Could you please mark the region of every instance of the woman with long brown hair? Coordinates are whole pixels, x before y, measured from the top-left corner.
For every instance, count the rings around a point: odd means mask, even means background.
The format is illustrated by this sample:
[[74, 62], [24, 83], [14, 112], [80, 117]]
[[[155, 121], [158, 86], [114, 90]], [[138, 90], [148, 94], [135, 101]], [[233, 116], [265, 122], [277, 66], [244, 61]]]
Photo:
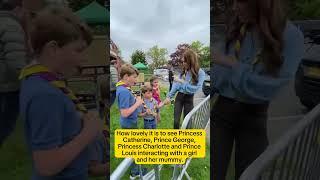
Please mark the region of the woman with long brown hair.
[[212, 157], [213, 167], [213, 173], [212, 175], [215, 180], [221, 180], [225, 179], [234, 143], [235, 145], [235, 157], [236, 179], [238, 179], [245, 169], [265, 150], [268, 145], [267, 130], [266, 122], [269, 103], [277, 92], [293, 78], [303, 55], [304, 51], [304, 40], [303, 35], [286, 17], [280, 5], [280, 1], [276, 0], [234, 0], [231, 14], [227, 17], [232, 17], [227, 24], [226, 44], [224, 53], [213, 52], [213, 85], [219, 95], [219, 97], [212, 109], [211, 116], [213, 120], [212, 138], [213, 140], [213, 153]]
[[180, 125], [180, 120], [183, 109], [184, 114], [184, 118], [193, 108], [193, 98], [195, 93], [201, 88], [205, 78], [205, 72], [201, 69], [199, 63], [198, 56], [193, 50], [189, 49], [184, 52], [182, 60], [182, 72], [179, 76], [175, 76], [171, 91], [168, 94], [167, 98], [164, 103], [170, 102], [170, 99], [174, 98], [175, 94], [178, 93], [175, 99], [174, 110], [174, 129], [179, 129]]

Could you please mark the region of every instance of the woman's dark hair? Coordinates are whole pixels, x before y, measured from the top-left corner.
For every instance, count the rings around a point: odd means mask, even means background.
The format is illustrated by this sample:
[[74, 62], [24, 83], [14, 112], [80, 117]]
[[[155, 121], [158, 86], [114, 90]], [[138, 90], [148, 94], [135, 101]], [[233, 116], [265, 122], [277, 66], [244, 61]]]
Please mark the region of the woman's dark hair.
[[[280, 0], [236, 0], [240, 2], [248, 3], [249, 8], [252, 12], [255, 17], [255, 21], [258, 32], [263, 44], [263, 48], [261, 54], [261, 61], [265, 66], [267, 73], [276, 77], [283, 63], [282, 53], [284, 46], [283, 37], [283, 33], [286, 25], [287, 19], [281, 4]], [[226, 17], [231, 17], [227, 21], [227, 25], [226, 50], [227, 51], [232, 43], [239, 38], [240, 34], [240, 30], [242, 25], [238, 17], [230, 10], [229, 12], [230, 14]]]
[[183, 55], [185, 63], [188, 65], [188, 69], [184, 69], [184, 71], [182, 75], [184, 75], [188, 72], [186, 71], [190, 71], [192, 78], [192, 83], [197, 84], [198, 82], [198, 73], [200, 68], [198, 60], [198, 56], [196, 52], [195, 52], [191, 49], [187, 49], [184, 53]]

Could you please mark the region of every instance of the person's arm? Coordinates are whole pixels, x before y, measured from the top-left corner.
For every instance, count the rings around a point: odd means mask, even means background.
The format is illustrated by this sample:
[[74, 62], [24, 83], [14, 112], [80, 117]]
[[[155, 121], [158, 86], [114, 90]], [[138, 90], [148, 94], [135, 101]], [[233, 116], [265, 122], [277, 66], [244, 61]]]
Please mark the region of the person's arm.
[[99, 131], [100, 121], [97, 117], [92, 114], [85, 115], [83, 119], [83, 127], [79, 134], [75, 136], [72, 140], [65, 144], [63, 144], [62, 136], [63, 122], [66, 121], [64, 116], [65, 106], [63, 100], [55, 95], [49, 95], [40, 95], [34, 98], [30, 104], [27, 114], [27, 129], [28, 134], [31, 134], [30, 140], [33, 160], [36, 171], [42, 176], [52, 176], [57, 174], [69, 165], [86, 147], [94, 138]]
[[106, 140], [105, 138], [102, 134], [98, 134], [100, 135], [88, 146], [89, 155], [89, 159], [88, 172], [90, 176], [97, 176], [95, 177], [102, 176], [107, 176], [105, 175], [109, 174], [109, 163], [107, 163], [105, 157], [106, 159], [105, 153], [107, 153], [106, 150], [108, 151], [109, 145], [105, 144]]
[[121, 116], [126, 118], [130, 116], [143, 102], [143, 101], [140, 96], [136, 98], [136, 101], [131, 107], [129, 102], [130, 100], [130, 96], [131, 96], [130, 92], [121, 92], [118, 97], [119, 107], [121, 115]]
[[181, 84], [176, 82], [174, 82], [172, 86], [172, 87], [171, 91], [167, 94], [167, 99], [173, 99], [173, 98], [178, 91], [179, 91]]
[[159, 111], [165, 104], [166, 102], [166, 98], [165, 100], [160, 102], [158, 106]]
[[125, 117], [126, 118], [130, 116], [140, 105], [137, 101], [134, 105], [129, 108], [125, 109], [120, 109], [121, 116]]
[[296, 72], [304, 53], [304, 38], [302, 33], [294, 28], [288, 31], [285, 38], [285, 45], [283, 53], [284, 57], [284, 61], [280, 71], [279, 76], [275, 77], [264, 75], [259, 75], [252, 71], [252, 65], [236, 62], [232, 62], [229, 60], [224, 61], [224, 66], [230, 66], [232, 70], [230, 84], [236, 91], [245, 96], [260, 100], [269, 101], [278, 91], [282, 87], [294, 78]]
[[89, 164], [89, 173], [91, 176], [95, 176], [97, 177], [102, 176], [106, 176], [108, 174], [109, 168], [110, 167], [109, 163], [102, 164], [97, 161], [90, 161]]
[[181, 85], [181, 89], [186, 92], [192, 94], [196, 93], [202, 86], [205, 79], [205, 73], [204, 71], [200, 69], [198, 75], [198, 80], [197, 84], [191, 84], [191, 82], [186, 82]]
[[137, 114], [141, 117], [147, 116], [146, 115], [146, 113], [143, 106], [141, 106], [137, 109], [140, 109], [138, 110], [139, 114]]
[[81, 130], [81, 133], [68, 143], [62, 146], [63, 147], [58, 147], [47, 150], [41, 150], [33, 151], [33, 159], [35, 163], [35, 166], [39, 174], [43, 176], [52, 176], [57, 174], [60, 172], [72, 162], [84, 149], [91, 141], [92, 139], [91, 135], [89, 135], [85, 132]]

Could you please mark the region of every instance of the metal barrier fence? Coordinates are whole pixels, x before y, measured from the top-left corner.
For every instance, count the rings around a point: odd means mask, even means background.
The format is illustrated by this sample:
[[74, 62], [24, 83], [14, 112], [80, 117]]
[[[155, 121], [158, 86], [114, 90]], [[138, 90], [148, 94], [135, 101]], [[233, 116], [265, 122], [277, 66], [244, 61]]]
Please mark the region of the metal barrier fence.
[[[195, 107], [192, 110], [184, 119], [182, 124], [181, 129], [204, 129], [208, 126], [210, 119], [210, 95], [209, 95]], [[134, 161], [134, 159], [132, 158], [125, 158], [118, 166], [113, 172], [110, 177], [110, 180], [118, 180], [122, 177], [123, 177]], [[189, 158], [184, 165], [176, 165], [175, 164], [173, 173], [172, 180], [181, 179], [184, 175], [189, 179], [191, 178], [190, 177], [186, 171], [191, 161], [191, 158]], [[148, 172], [145, 176], [141, 177], [140, 176], [140, 180], [149, 180], [151, 179], [160, 180], [160, 173], [162, 166], [163, 165], [157, 165], [152, 171]], [[141, 169], [141, 165], [140, 168], [140, 174], [142, 174]]]
[[[185, 117], [180, 129], [207, 129], [205, 128], [209, 125], [210, 117], [210, 95], [207, 97], [200, 103]], [[181, 180], [185, 175], [188, 180], [190, 180], [191, 179], [186, 170], [187, 170], [188, 167], [192, 159], [193, 158], [188, 158], [185, 164], [181, 166], [182, 165], [176, 165], [175, 164], [173, 173], [172, 180]]]
[[245, 171], [240, 178], [240, 180], [256, 180], [260, 179], [281, 180], [285, 179], [310, 180], [320, 180], [320, 135], [319, 131], [320, 127], [320, 104], [295, 125], [274, 144], [268, 147], [265, 152], [260, 155]]

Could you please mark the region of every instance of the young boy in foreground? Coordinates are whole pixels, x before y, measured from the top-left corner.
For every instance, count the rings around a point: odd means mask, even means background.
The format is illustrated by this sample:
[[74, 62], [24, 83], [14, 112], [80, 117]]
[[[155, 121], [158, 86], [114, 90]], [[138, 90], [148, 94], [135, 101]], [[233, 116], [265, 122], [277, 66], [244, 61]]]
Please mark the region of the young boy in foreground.
[[[139, 74], [138, 70], [130, 64], [123, 64], [120, 70], [120, 78], [121, 80], [117, 83], [116, 88], [116, 94], [118, 102], [118, 106], [120, 111], [120, 125], [122, 129], [137, 129], [138, 127], [137, 121], [138, 117], [139, 109], [143, 102], [142, 98], [140, 96], [136, 97], [133, 94], [131, 90], [131, 86], [132, 86], [136, 83], [138, 74]], [[130, 179], [134, 179], [138, 177], [139, 177], [139, 167], [134, 163], [131, 168], [131, 170]]]
[[144, 105], [145, 106], [141, 107], [140, 113], [139, 115], [143, 117], [144, 121], [144, 128], [147, 129], [156, 129], [157, 125], [158, 124], [160, 119], [158, 103], [156, 99], [153, 98], [153, 90], [151, 86], [147, 85], [146, 85], [141, 88], [142, 95], [143, 94]]
[[32, 180], [55, 179], [84, 180], [88, 178], [88, 174], [89, 152], [87, 147], [97, 136], [100, 132], [101, 122], [96, 114], [87, 112], [85, 108], [74, 95], [71, 90], [66, 87], [64, 77], [75, 71], [84, 57], [84, 51], [91, 42], [92, 38], [88, 28], [73, 14], [71, 10], [63, 7], [50, 7], [39, 12], [33, 21], [33, 28], [31, 34], [31, 42], [36, 55], [34, 62], [23, 69], [19, 78], [23, 79], [20, 95], [20, 112], [25, 124], [25, 134], [27, 145], [32, 157], [33, 165]]

